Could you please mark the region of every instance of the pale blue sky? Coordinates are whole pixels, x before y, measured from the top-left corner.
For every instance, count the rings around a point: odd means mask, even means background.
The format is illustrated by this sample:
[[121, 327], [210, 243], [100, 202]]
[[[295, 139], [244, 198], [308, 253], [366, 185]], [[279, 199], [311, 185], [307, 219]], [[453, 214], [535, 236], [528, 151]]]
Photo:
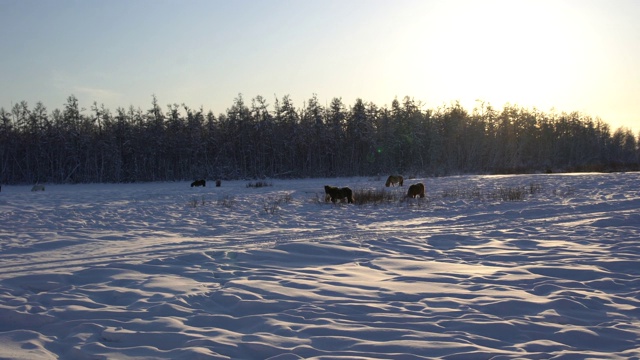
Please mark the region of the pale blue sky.
[[288, 94], [299, 108], [314, 94], [325, 104], [340, 96], [348, 107], [358, 98], [383, 106], [409, 95], [431, 109], [458, 100], [470, 111], [478, 98], [500, 109], [506, 102], [547, 112], [578, 111], [607, 121], [614, 129], [622, 125], [640, 132], [640, 0], [342, 0], [338, 1], [286, 0], [0, 0], [0, 106], [7, 109], [23, 99], [33, 106], [40, 100], [50, 110], [63, 107], [69, 95], [76, 95], [82, 107], [89, 109], [94, 101], [111, 109], [133, 106], [148, 110], [154, 93], [162, 107], [175, 103], [218, 113], [226, 112], [240, 92], [247, 102], [259, 94], [271, 103]]

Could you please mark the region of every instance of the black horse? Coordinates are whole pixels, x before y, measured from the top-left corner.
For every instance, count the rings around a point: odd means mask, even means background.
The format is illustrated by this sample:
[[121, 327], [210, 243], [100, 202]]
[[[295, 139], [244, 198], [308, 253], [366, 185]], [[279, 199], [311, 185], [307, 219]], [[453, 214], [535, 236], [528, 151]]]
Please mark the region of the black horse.
[[341, 200], [347, 198], [348, 203], [354, 203], [353, 193], [351, 189], [347, 187], [340, 188], [331, 186], [325, 185], [325, 194], [328, 195], [333, 203], [336, 203], [337, 200]]
[[197, 187], [201, 186], [206, 187], [206, 181], [203, 179], [199, 180], [197, 180], [191, 183], [191, 187], [197, 186], [195, 187]]

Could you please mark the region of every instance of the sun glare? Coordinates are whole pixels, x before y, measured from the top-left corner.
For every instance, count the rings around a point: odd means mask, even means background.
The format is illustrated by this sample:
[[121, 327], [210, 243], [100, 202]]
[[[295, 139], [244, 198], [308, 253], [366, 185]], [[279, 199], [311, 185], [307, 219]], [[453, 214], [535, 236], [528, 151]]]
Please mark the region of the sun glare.
[[404, 30], [405, 46], [404, 53], [410, 55], [398, 60], [398, 67], [404, 67], [406, 74], [402, 85], [413, 94], [423, 94], [428, 97], [427, 101], [445, 101], [460, 100], [465, 106], [479, 99], [499, 106], [507, 102], [539, 107], [552, 106], [576, 90], [584, 81], [577, 75], [584, 71], [582, 61], [586, 60], [585, 43], [574, 24], [564, 16], [571, 9], [559, 9], [557, 5], [545, 2], [513, 1], [484, 1], [480, 2], [444, 2], [437, 7], [427, 6], [419, 11], [424, 20], [418, 25], [407, 25]]

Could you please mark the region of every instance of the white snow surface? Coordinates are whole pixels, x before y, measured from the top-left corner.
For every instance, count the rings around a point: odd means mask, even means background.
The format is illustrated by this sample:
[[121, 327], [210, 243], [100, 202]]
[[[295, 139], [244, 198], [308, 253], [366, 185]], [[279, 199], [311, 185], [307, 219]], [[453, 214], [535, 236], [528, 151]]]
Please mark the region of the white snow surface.
[[[428, 197], [362, 205], [325, 203], [323, 185], [348, 186], [354, 189], [384, 189], [384, 178], [345, 178], [265, 181], [269, 187], [246, 187], [252, 181], [223, 181], [221, 187], [191, 188], [188, 182], [125, 184], [46, 185], [45, 192], [30, 192], [31, 186], [3, 186], [0, 195], [0, 359], [572, 359], [640, 359], [640, 173], [614, 174], [550, 174], [507, 176], [465, 176], [407, 179], [403, 187], [385, 188], [401, 197], [411, 183], [425, 182]], [[512, 202], [489, 195], [501, 188], [527, 189], [526, 198]]]

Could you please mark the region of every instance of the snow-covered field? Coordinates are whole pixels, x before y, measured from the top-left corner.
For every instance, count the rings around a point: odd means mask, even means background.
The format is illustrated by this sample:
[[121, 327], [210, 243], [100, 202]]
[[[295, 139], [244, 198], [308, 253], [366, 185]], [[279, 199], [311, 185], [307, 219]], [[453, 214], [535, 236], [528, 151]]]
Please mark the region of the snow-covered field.
[[[47, 185], [45, 192], [30, 192], [31, 186], [3, 186], [0, 195], [0, 358], [19, 359], [348, 359], [640, 359], [640, 173], [497, 176], [467, 176], [405, 180], [405, 187], [388, 189], [404, 193], [409, 185], [422, 180], [427, 185], [427, 198], [373, 205], [325, 204], [322, 185], [349, 186], [353, 189], [383, 189], [385, 179], [368, 178], [293, 180], [267, 180], [271, 187], [246, 187], [250, 181], [224, 181], [221, 187], [191, 188], [187, 182], [136, 184]], [[501, 189], [526, 189], [525, 199], [510, 202], [494, 195]]]

